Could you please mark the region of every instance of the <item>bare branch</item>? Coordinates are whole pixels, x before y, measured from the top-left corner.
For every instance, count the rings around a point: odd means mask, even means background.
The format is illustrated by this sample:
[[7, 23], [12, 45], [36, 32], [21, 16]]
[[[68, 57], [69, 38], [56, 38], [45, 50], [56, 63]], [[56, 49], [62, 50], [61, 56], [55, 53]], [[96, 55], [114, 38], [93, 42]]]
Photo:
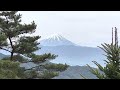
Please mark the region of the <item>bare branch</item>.
[[7, 51], [11, 53], [12, 52], [4, 48], [0, 47], [0, 49]]

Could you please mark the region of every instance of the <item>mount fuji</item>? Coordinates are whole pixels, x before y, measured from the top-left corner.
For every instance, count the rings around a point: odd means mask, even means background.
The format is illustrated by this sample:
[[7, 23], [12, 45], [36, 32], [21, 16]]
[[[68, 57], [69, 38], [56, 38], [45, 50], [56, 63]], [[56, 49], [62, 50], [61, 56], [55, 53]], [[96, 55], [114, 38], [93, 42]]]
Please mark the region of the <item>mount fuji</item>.
[[62, 45], [68, 46], [75, 45], [77, 45], [63, 37], [62, 35], [58, 34], [54, 34], [50, 36], [45, 39], [41, 40], [40, 43], [42, 46], [64, 46]]
[[93, 60], [94, 62], [94, 60], [103, 65], [104, 65], [103, 62], [104, 58], [105, 59], [103, 55], [105, 53], [99, 48], [95, 48], [91, 47], [81, 46], [77, 45], [69, 40], [68, 40], [61, 35], [59, 34], [56, 34], [52, 35], [48, 37], [47, 38], [40, 41], [40, 43], [39, 47], [42, 48], [34, 53], [38, 54], [51, 53], [59, 56], [54, 60], [50, 62], [57, 63], [68, 64], [72, 66], [77, 66], [75, 65], [83, 66], [87, 64], [89, 64], [94, 67], [96, 66], [92, 63]]

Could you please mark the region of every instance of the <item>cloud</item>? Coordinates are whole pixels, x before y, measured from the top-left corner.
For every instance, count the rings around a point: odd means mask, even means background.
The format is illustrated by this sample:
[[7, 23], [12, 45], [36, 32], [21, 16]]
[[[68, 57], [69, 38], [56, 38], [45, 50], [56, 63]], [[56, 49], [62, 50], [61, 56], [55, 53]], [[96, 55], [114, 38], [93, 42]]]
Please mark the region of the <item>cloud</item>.
[[91, 46], [95, 46], [99, 44], [100, 43], [105, 42], [109, 42], [111, 39], [111, 28], [116, 26], [117, 28], [118, 26], [118, 32], [120, 32], [120, 11], [84, 11], [29, 11], [31, 12], [26, 11], [22, 12], [19, 12], [23, 14], [23, 22], [25, 22], [29, 23], [34, 20], [36, 22], [37, 26], [37, 30], [35, 34], [38, 35], [42, 36], [44, 38], [54, 33], [63, 33], [61, 34], [70, 40], [81, 45], [87, 45], [87, 44]]

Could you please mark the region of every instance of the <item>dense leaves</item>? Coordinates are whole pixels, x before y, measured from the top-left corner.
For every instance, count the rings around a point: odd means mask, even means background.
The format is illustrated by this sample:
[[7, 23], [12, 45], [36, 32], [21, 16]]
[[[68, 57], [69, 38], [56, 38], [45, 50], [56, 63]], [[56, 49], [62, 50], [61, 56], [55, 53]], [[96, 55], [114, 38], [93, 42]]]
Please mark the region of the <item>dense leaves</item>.
[[36, 41], [41, 37], [39, 36], [32, 36], [34, 37], [27, 36], [23, 36], [21, 35], [26, 34], [30, 33], [30, 34], [34, 33], [37, 25], [36, 25], [34, 21], [32, 22], [30, 23], [32, 24], [22, 24], [21, 21], [21, 16], [22, 16], [21, 14], [17, 14], [17, 11], [1, 11], [0, 14], [0, 31], [1, 35], [0, 40], [0, 46], [4, 46], [7, 45], [6, 40], [10, 41], [7, 43], [9, 43], [9, 47], [6, 47], [4, 50], [6, 49], [6, 51], [11, 50], [8, 52], [11, 52], [11, 60], [14, 58], [12, 58], [14, 54], [15, 53], [24, 54], [33, 52], [39, 49], [37, 45], [40, 44]]
[[7, 46], [8, 45], [7, 41], [7, 37], [2, 33], [0, 33], [0, 47]]
[[[14, 51], [15, 53], [24, 54], [28, 54], [37, 50], [41, 48], [37, 47], [37, 45], [41, 44], [36, 41], [37, 40], [41, 37], [37, 36], [30, 37], [26, 36], [24, 36], [19, 39], [17, 44], [16, 45], [15, 47], [14, 45], [15, 50]], [[26, 47], [25, 48], [25, 46], [26, 46]]]
[[18, 62], [14, 62], [7, 60], [3, 61], [5, 60], [0, 60], [0, 79], [19, 79], [24, 78], [24, 68], [22, 68], [20, 67]]
[[35, 63], [41, 63], [49, 60], [54, 59], [58, 56], [50, 53], [46, 54], [46, 53], [42, 55], [34, 55], [36, 56], [32, 57], [32, 61]]
[[[28, 62], [29, 59], [28, 58], [23, 56], [19, 54], [13, 56], [13, 61], [16, 61], [22, 63]], [[10, 60], [10, 56], [2, 58], [2, 60]]]
[[45, 64], [44, 67], [48, 70], [63, 71], [65, 70], [70, 66], [66, 64], [65, 65], [63, 64]]

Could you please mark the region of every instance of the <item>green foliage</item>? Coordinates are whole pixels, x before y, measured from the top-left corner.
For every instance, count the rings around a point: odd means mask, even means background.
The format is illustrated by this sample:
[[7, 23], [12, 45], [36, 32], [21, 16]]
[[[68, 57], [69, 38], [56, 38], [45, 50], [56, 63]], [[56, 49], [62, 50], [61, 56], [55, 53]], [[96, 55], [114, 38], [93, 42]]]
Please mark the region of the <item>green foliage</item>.
[[88, 65], [90, 68], [92, 73], [98, 77], [100, 79], [120, 79], [120, 46], [118, 46], [118, 40], [117, 33], [117, 29], [115, 26], [115, 44], [113, 44], [113, 30], [112, 33], [112, 43], [110, 44], [105, 44], [107, 43], [102, 44], [102, 47], [100, 47], [106, 54], [105, 55], [107, 59], [106, 61], [105, 59], [106, 65], [107, 66], [103, 67], [95, 61], [92, 62], [97, 65], [99, 69], [99, 70], [103, 72], [103, 74], [102, 74], [97, 70], [98, 69], [94, 70]]
[[41, 79], [50, 79], [54, 77], [59, 75], [59, 73], [58, 72], [45, 70], [44, 72], [43, 70], [43, 74], [38, 77]]
[[7, 46], [8, 42], [7, 44], [7, 37], [2, 33], [0, 33], [0, 47], [5, 46]]
[[[13, 56], [13, 61], [17, 61], [21, 63], [27, 62], [28, 60], [28, 59], [18, 54]], [[10, 60], [10, 56], [2, 58], [2, 60]]]
[[[37, 40], [41, 37], [39, 36], [35, 36], [29, 37], [31, 36], [27, 37], [29, 36], [24, 36], [18, 39], [18, 42], [15, 47], [14, 45], [15, 48], [15, 51], [13, 52], [23, 54], [28, 54], [33, 52], [39, 49], [40, 48], [36, 46], [40, 44], [35, 40]], [[25, 48], [25, 46], [26, 46], [26, 47]]]
[[70, 66], [66, 64], [65, 65], [63, 64], [45, 64], [44, 67], [48, 70], [63, 71], [65, 70]]
[[36, 64], [42, 63], [49, 60], [50, 60], [54, 59], [58, 56], [50, 53], [46, 54], [46, 53], [41, 55], [37, 55], [33, 53], [28, 53], [30, 54], [24, 55], [27, 57], [31, 59], [31, 60], [28, 61], [31, 62], [32, 62]]
[[3, 61], [5, 60], [0, 60], [0, 79], [19, 79], [24, 77], [24, 69], [20, 67], [18, 62], [14, 62], [7, 60]]
[[36, 63], [40, 63], [44, 62], [48, 60], [54, 59], [58, 56], [50, 53], [46, 54], [46, 53], [42, 55], [38, 55], [32, 54], [28, 56], [33, 59], [31, 59], [32, 61], [32, 62]]
[[[86, 65], [90, 68], [91, 74], [92, 72], [95, 76], [96, 75], [97, 78], [101, 79], [105, 79], [106, 76], [104, 76], [106, 75], [99, 72], [100, 68], [98, 69], [94, 69], [88, 65]], [[101, 67], [103, 68], [102, 65]], [[97, 65], [99, 64], [95, 64]], [[99, 67], [100, 66], [98, 66], [98, 67]]]
[[28, 79], [34, 79], [38, 77], [38, 73], [34, 70], [27, 70], [29, 71], [25, 71], [25, 78]]
[[28, 61], [29, 60], [21, 55], [18, 54], [13, 56], [13, 61], [17, 61], [23, 63]]
[[[41, 37], [39, 36], [32, 36], [34, 37], [26, 36], [22, 36], [22, 34], [26, 34], [30, 33], [30, 34], [34, 33], [37, 25], [36, 25], [34, 21], [32, 22], [30, 23], [32, 24], [22, 24], [21, 21], [21, 16], [22, 16], [21, 14], [17, 14], [17, 11], [1, 11], [0, 14], [0, 48], [4, 50], [9, 51], [11, 54], [11, 58], [9, 59], [13, 60], [13, 57], [14, 53], [23, 54], [23, 55], [26, 54], [31, 53], [39, 49], [37, 45], [40, 44], [36, 41]], [[6, 43], [7, 39], [9, 42], [9, 44]], [[4, 48], [2, 47], [7, 46]]]
[[[38, 55], [34, 54], [35, 51], [41, 49], [38, 46], [40, 43], [37, 41], [42, 37], [38, 36], [27, 36], [34, 33], [37, 26], [34, 21], [29, 24], [22, 24], [22, 19], [21, 21], [22, 16], [20, 13], [19, 15], [17, 11], [0, 11], [0, 49], [7, 51], [11, 54], [10, 56], [2, 59], [3, 60], [4, 60], [4, 65], [0, 64], [2, 65], [0, 71], [0, 77], [3, 78], [36, 78], [38, 77], [37, 73], [38, 74], [37, 70], [36, 70], [32, 68], [27, 71], [23, 68], [22, 69], [18, 63], [17, 65], [17, 62], [22, 63], [32, 62], [36, 64], [42, 63], [48, 60], [54, 59], [58, 56], [50, 53], [46, 54], [46, 53], [42, 55]], [[45, 77], [49, 77], [49, 78], [56, 75], [56, 73], [50, 72], [45, 72]], [[59, 70], [64, 68], [61, 66], [60, 66]], [[1, 64], [3, 61], [0, 61]], [[50, 76], [48, 75], [49, 73], [50, 75]], [[29, 57], [29, 61], [28, 59]], [[10, 63], [10, 67], [9, 65]], [[25, 58], [26, 57], [28, 58]], [[11, 61], [8, 61], [9, 60]]]

